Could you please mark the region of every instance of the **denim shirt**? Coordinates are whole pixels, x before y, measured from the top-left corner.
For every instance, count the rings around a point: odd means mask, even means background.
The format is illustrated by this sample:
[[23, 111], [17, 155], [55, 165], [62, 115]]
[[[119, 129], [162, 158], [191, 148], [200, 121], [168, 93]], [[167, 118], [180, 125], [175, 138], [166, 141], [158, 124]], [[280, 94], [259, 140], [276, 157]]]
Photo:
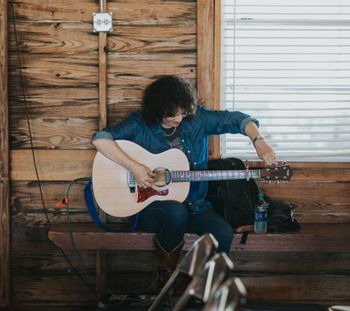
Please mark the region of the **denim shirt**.
[[[183, 119], [181, 125], [182, 130], [181, 135], [182, 148], [188, 159], [191, 170], [203, 170], [207, 169], [208, 159], [208, 136], [226, 133], [239, 133], [245, 135], [244, 129], [248, 122], [253, 122], [258, 126], [259, 124], [257, 120], [252, 118], [248, 115], [237, 111], [232, 112], [224, 111], [209, 110], [198, 103], [196, 112], [193, 117], [188, 117]], [[143, 122], [140, 112], [133, 112], [128, 118], [119, 123], [111, 125], [93, 135], [93, 140], [102, 139], [120, 140], [121, 139], [133, 141], [150, 152], [155, 154], [163, 152], [171, 148], [171, 146], [165, 135], [160, 125], [148, 125]], [[184, 203], [193, 213], [202, 213], [213, 206], [205, 199], [208, 188], [208, 182], [202, 181], [200, 182], [191, 182], [189, 193]]]

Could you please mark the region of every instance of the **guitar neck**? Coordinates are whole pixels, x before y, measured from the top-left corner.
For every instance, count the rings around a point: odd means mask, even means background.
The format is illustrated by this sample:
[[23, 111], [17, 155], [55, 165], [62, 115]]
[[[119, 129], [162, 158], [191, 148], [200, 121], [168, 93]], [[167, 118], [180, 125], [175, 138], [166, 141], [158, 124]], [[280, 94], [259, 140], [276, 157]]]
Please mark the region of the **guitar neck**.
[[171, 171], [171, 182], [182, 182], [203, 181], [208, 181], [227, 180], [250, 179], [250, 178], [259, 179], [260, 177], [260, 170], [207, 170], [203, 171]]

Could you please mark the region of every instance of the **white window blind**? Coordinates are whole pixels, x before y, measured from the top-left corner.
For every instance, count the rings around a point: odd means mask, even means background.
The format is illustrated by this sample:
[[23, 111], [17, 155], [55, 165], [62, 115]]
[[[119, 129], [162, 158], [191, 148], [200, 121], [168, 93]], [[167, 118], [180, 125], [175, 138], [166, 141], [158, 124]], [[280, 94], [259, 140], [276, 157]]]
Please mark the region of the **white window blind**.
[[[350, 0], [222, 0], [221, 109], [244, 111], [260, 120], [260, 131], [276, 152], [278, 160], [295, 161], [350, 161]], [[248, 138], [241, 135], [221, 135], [221, 147], [223, 156], [236, 156], [242, 159], [257, 160], [256, 152]]]

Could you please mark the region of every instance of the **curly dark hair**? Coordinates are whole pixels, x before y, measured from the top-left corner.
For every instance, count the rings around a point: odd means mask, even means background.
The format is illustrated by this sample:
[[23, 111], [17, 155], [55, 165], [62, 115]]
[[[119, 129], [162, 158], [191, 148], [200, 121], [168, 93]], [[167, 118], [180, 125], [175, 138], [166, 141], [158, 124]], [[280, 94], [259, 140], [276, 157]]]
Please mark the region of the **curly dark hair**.
[[196, 100], [195, 91], [187, 80], [174, 75], [167, 75], [159, 78], [146, 87], [143, 96], [141, 113], [143, 118], [146, 123], [151, 125], [160, 124], [163, 118], [173, 116], [177, 113], [179, 109], [182, 109], [187, 116], [190, 117], [195, 113], [196, 105]]

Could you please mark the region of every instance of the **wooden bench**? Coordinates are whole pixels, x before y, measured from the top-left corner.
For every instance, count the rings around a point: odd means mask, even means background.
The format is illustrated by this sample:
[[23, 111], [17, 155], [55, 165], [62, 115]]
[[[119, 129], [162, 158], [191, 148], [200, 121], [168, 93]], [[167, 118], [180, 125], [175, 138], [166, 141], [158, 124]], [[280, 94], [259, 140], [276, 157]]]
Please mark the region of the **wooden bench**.
[[[343, 252], [350, 253], [350, 224], [303, 224], [300, 233], [285, 233], [249, 234], [248, 239], [246, 244], [240, 244], [242, 234], [235, 234], [231, 249], [232, 252], [320, 252], [324, 253]], [[50, 240], [64, 250], [72, 250], [75, 248], [79, 251], [91, 251], [96, 253], [96, 285], [98, 294], [102, 293], [104, 289], [105, 273], [105, 269], [101, 255], [105, 252], [118, 251], [139, 251], [154, 250], [154, 244], [153, 242], [154, 234], [141, 232], [123, 233], [107, 232], [100, 229], [93, 224], [73, 224], [70, 226], [63, 224], [51, 226], [48, 235]], [[188, 250], [192, 244], [198, 237], [196, 234], [185, 234], [185, 241], [184, 250]], [[72, 246], [72, 237], [74, 241], [74, 247]]]

